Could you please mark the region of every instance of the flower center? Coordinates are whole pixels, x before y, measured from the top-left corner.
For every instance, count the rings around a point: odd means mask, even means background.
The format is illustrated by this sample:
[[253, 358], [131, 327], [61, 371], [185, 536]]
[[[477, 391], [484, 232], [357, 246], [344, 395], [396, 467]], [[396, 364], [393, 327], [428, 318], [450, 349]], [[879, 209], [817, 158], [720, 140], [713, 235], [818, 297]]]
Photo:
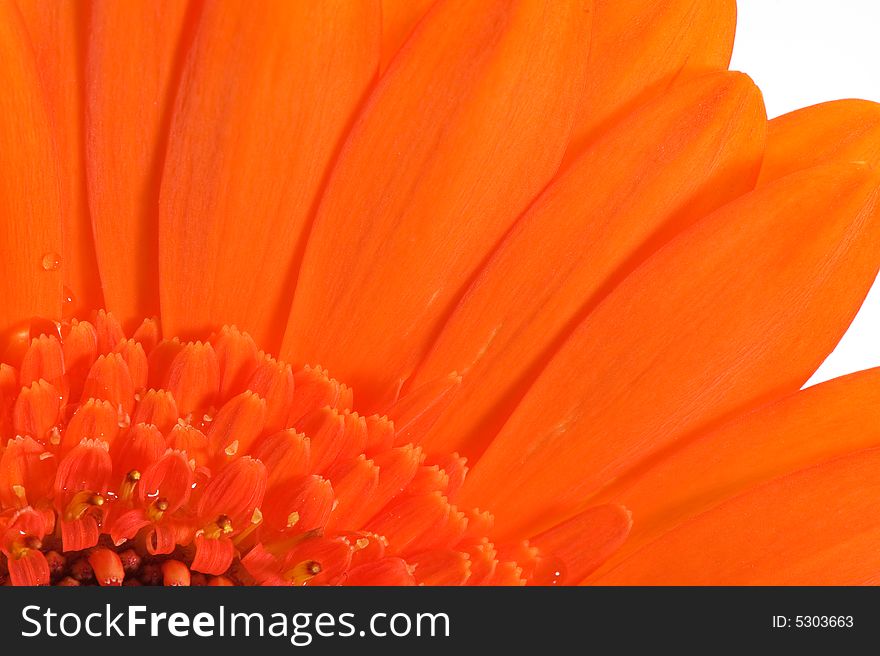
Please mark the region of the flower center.
[[490, 513], [456, 507], [453, 501], [466, 476], [465, 460], [456, 454], [427, 454], [414, 442], [449, 385], [433, 385], [412, 392], [382, 415], [358, 415], [352, 390], [315, 365], [296, 369], [260, 351], [247, 334], [228, 326], [198, 343], [160, 338], [157, 321], [147, 320], [129, 337], [110, 314], [100, 311], [89, 321], [35, 322], [23, 341], [11, 342], [0, 368], [0, 576], [14, 584], [115, 585], [517, 584], [562, 582], [566, 573], [560, 560], [526, 541], [495, 544]]

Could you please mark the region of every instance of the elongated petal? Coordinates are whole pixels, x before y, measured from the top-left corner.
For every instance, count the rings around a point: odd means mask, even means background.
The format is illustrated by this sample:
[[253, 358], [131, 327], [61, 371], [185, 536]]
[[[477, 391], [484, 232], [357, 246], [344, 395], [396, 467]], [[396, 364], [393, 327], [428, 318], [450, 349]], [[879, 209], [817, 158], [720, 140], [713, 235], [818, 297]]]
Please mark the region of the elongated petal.
[[631, 514], [626, 508], [610, 504], [591, 508], [533, 538], [529, 542], [547, 556], [559, 558], [562, 562], [564, 571], [559, 572], [567, 584], [576, 584], [600, 565], [626, 541], [632, 526]]
[[769, 122], [767, 148], [758, 184], [764, 184], [795, 171], [811, 167], [826, 161], [865, 161], [872, 164], [880, 163], [880, 104], [863, 100], [840, 100], [820, 104], [805, 108], [778, 117]]
[[[20, 328], [17, 323], [35, 316], [60, 319], [62, 287], [61, 274], [54, 262], [61, 256], [61, 239], [59, 181], [49, 124], [36, 67], [25, 29], [15, 5], [5, 2], [0, 5], [0, 100], [0, 230], [0, 251], [3, 261], [0, 285], [0, 338]], [[44, 257], [50, 266], [44, 267]]]
[[434, 346], [412, 381], [413, 387], [453, 369], [464, 372], [462, 386], [425, 441], [430, 451], [459, 450], [473, 458], [486, 447], [553, 350], [598, 301], [655, 248], [703, 215], [751, 189], [760, 164], [766, 120], [759, 92], [747, 77], [732, 72], [706, 75], [679, 87], [627, 117], [575, 163], [547, 189], [512, 230], [449, 319]]
[[677, 78], [694, 73], [728, 68], [737, 18], [735, 0], [594, 0], [595, 12], [594, 27], [589, 56], [589, 71], [586, 91], [579, 106], [567, 159], [575, 156], [608, 125], [651, 95], [660, 94]]
[[158, 254], [158, 195], [170, 116], [183, 56], [191, 39], [183, 39], [187, 16], [198, 5], [184, 0], [134, 0], [122, 2], [97, 0], [91, 4], [85, 78], [87, 105], [86, 109], [87, 165], [89, 204], [94, 225], [95, 243], [106, 307], [127, 325], [159, 313], [159, 293], [156, 273]]
[[357, 105], [375, 73], [378, 59], [380, 20], [378, 0], [358, 1], [225, 0], [206, 4], [183, 74], [170, 135], [159, 206], [160, 288], [163, 329], [170, 334], [205, 333], [230, 323], [252, 334], [264, 348], [276, 353], [286, 322], [296, 269], [319, 186]]
[[[854, 316], [876, 274], [880, 232], [877, 193], [880, 176], [866, 165], [832, 164], [793, 174], [727, 205], [675, 239], [624, 281], [576, 330], [546, 368], [464, 483], [463, 501], [492, 509], [503, 532], [551, 520], [556, 513], [570, 512], [592, 494], [677, 438], [734, 412], [797, 391], [835, 345]], [[526, 483], [533, 492], [525, 498], [516, 492]]]
[[[56, 251], [64, 283], [68, 287], [71, 300], [64, 308], [66, 314], [81, 313], [101, 307], [102, 295], [95, 253], [92, 228], [86, 197], [83, 131], [84, 110], [82, 93], [84, 44], [88, 5], [77, 0], [18, 0], [37, 62], [39, 75], [47, 103], [53, 139], [56, 145], [57, 166], [60, 173], [61, 211], [54, 215], [62, 218], [63, 236], [63, 249]], [[28, 115], [22, 107], [17, 113], [5, 115], [21, 118]], [[22, 187], [19, 194], [28, 194]]]
[[437, 0], [382, 0], [382, 38], [381, 47], [380, 70], [384, 71], [391, 60], [398, 52], [418, 22]]
[[375, 410], [379, 401], [390, 402], [464, 282], [559, 166], [584, 68], [581, 53], [588, 35], [589, 15], [579, 0], [442, 1], [425, 18], [375, 90], [352, 131], [329, 182], [305, 254], [281, 358], [298, 362], [319, 362], [356, 389], [362, 409]]
[[880, 565], [880, 525], [877, 520], [877, 500], [880, 488], [876, 472], [880, 462], [880, 450], [871, 448], [770, 482], [705, 512], [653, 542], [598, 580], [602, 584], [747, 585], [857, 585], [875, 581]]
[[738, 418], [679, 447], [622, 480], [601, 495], [603, 499], [614, 499], [626, 505], [633, 513], [635, 521], [631, 535], [615, 559], [634, 551], [649, 539], [705, 509], [760, 483], [848, 452], [880, 445], [880, 368], [857, 373], [812, 387]]

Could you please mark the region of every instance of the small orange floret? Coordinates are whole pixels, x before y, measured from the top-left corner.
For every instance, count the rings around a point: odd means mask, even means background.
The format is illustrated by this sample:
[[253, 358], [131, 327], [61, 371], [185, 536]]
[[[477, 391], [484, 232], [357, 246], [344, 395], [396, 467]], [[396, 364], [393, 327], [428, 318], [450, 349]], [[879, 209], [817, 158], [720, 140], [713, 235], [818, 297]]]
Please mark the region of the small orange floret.
[[217, 357], [210, 343], [195, 342], [187, 344], [177, 353], [170, 365], [164, 387], [170, 391], [177, 402], [180, 413], [184, 416], [194, 412], [198, 409], [210, 407], [215, 403], [220, 383], [220, 372]]
[[183, 563], [177, 560], [172, 559], [164, 561], [162, 565], [163, 585], [168, 586], [191, 586], [191, 574], [189, 568]]
[[88, 560], [94, 572], [95, 577], [99, 585], [104, 586], [121, 586], [125, 575], [123, 564], [118, 554], [113, 550], [101, 547], [93, 550], [88, 556]]

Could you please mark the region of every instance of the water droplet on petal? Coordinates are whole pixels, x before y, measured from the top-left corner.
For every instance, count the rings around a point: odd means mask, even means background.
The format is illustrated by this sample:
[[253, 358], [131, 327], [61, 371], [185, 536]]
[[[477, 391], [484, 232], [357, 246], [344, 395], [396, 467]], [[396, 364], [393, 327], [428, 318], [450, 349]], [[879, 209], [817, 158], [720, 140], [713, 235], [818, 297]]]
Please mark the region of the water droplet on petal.
[[566, 568], [564, 562], [560, 559], [553, 556], [539, 558], [535, 570], [530, 582], [534, 585], [550, 586], [561, 585], [565, 582], [566, 574]]
[[51, 252], [44, 255], [41, 261], [42, 267], [45, 271], [55, 271], [59, 269], [61, 264], [61, 259], [60, 255], [54, 252]]
[[63, 286], [62, 301], [62, 318], [69, 319], [73, 318], [74, 306], [76, 298], [73, 292], [67, 285]]

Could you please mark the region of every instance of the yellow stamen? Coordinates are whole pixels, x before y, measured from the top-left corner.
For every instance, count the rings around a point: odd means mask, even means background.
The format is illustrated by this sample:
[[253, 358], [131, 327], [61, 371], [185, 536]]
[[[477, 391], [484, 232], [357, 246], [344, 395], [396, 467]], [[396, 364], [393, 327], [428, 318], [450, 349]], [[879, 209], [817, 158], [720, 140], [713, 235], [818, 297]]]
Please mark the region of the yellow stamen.
[[318, 561], [312, 560], [307, 560], [299, 563], [285, 573], [283, 577], [295, 585], [302, 585], [322, 571], [322, 566]]
[[64, 516], [66, 520], [71, 521], [82, 518], [88, 512], [103, 505], [105, 500], [101, 494], [94, 493], [91, 491], [85, 490], [79, 492], [74, 495], [67, 507]]

